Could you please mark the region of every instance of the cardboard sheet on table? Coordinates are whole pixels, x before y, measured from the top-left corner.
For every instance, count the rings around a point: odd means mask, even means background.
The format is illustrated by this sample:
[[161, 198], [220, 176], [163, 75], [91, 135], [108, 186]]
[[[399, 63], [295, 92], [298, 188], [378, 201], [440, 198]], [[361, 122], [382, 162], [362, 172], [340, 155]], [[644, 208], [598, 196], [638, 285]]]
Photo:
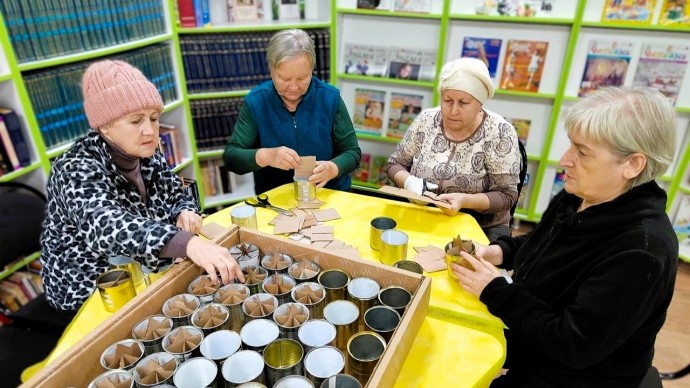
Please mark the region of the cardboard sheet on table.
[[333, 220], [341, 218], [339, 214], [336, 209], [332, 208], [328, 208], [330, 209], [314, 210], [313, 209], [313, 214], [316, 219], [321, 222]]
[[385, 186], [380, 187], [379, 191], [396, 196], [414, 200], [422, 202], [434, 204], [435, 206], [447, 209], [451, 209], [451, 205], [446, 202], [436, 200], [430, 197], [436, 195], [432, 193], [429, 193], [423, 196], [402, 188], [392, 187], [394, 186], [383, 185]]

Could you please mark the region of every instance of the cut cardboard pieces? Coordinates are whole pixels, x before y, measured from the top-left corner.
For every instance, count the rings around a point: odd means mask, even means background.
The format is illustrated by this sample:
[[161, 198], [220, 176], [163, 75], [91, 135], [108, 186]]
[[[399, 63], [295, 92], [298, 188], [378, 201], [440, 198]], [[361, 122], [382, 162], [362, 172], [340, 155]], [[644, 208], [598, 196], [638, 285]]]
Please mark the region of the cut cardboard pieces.
[[[230, 229], [215, 236], [212, 240], [228, 248], [241, 242], [253, 243], [265, 251], [279, 251], [290, 254], [295, 260], [306, 259], [314, 261], [323, 269], [338, 268], [348, 272], [351, 277], [366, 276], [376, 280], [382, 288], [393, 285], [401, 286], [413, 294], [410, 304], [367, 383], [368, 388], [393, 386], [427, 313], [429, 302], [431, 278], [371, 261], [346, 257], [338, 251], [328, 251], [249, 229], [239, 228], [233, 225]], [[106, 348], [117, 341], [131, 337], [131, 332], [134, 325], [149, 316], [160, 312], [163, 304], [167, 299], [184, 292], [187, 285], [204, 271], [187, 259], [172, 268], [163, 276], [104, 321], [96, 328], [42, 369], [26, 382], [26, 386], [44, 388], [59, 386], [86, 386], [96, 377], [104, 372], [99, 362], [99, 357]]]
[[316, 156], [300, 156], [300, 162], [299, 166], [295, 169], [294, 176], [295, 179], [304, 180], [308, 180], [309, 176], [311, 175], [313, 171], [316, 166]]
[[396, 187], [385, 185], [381, 187], [378, 190], [384, 193], [396, 196], [421, 202], [434, 204], [435, 206], [446, 209], [451, 209], [451, 205], [447, 202], [435, 200], [436, 195], [430, 192], [426, 192], [425, 195], [419, 195], [411, 191]]

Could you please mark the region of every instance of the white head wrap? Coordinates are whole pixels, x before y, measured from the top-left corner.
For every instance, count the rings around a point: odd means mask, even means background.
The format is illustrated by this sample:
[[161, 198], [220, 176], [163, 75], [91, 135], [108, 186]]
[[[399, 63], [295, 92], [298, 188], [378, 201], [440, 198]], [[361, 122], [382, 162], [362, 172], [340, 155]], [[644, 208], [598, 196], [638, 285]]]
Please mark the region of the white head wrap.
[[487, 66], [484, 62], [478, 59], [469, 57], [463, 57], [447, 63], [443, 66], [439, 78], [439, 92], [448, 89], [463, 91], [471, 95], [479, 101], [482, 105], [494, 95], [494, 86], [490, 77]]

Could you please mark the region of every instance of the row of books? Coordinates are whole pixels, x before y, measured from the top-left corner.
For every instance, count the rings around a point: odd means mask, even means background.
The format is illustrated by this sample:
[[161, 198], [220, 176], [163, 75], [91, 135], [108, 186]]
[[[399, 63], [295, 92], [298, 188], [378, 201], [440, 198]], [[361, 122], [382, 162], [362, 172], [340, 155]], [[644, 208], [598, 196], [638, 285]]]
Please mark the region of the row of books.
[[345, 43], [342, 56], [341, 67], [343, 73], [379, 77], [384, 77], [409, 80], [432, 82], [435, 78], [437, 59], [437, 50], [424, 48], [394, 47], [352, 43]]
[[28, 145], [23, 134], [21, 124], [17, 114], [12, 109], [0, 107], [0, 176], [27, 166], [31, 163]]
[[[606, 0], [602, 14], [601, 22], [617, 23], [650, 24], [655, 20], [654, 15], [657, 0]], [[690, 25], [690, 4], [685, 0], [663, 0], [658, 17], [658, 25], [671, 26], [686, 26]]]
[[183, 155], [180, 136], [175, 124], [160, 123], [160, 127], [159, 138], [160, 136], [159, 146], [170, 168], [173, 168], [183, 162]]
[[[270, 72], [266, 59], [266, 50], [273, 32], [250, 32], [252, 33], [206, 34], [181, 36], [180, 43], [187, 86], [189, 93], [198, 93], [249, 89], [270, 78]], [[330, 76], [330, 32], [326, 29], [308, 30], [315, 43], [316, 59], [315, 75], [321, 79], [328, 80]]]
[[243, 98], [239, 97], [229, 98], [205, 100], [194, 100], [190, 101], [190, 106], [197, 148], [200, 151], [206, 151], [223, 149], [234, 130], [243, 102]]
[[0, 4], [8, 29], [10, 39], [19, 63], [49, 58], [111, 46], [165, 33], [165, 13], [162, 0], [43, 0], [37, 1], [3, 0]]
[[15, 312], [35, 298], [44, 293], [43, 285], [40, 275], [26, 271], [18, 271], [13, 273], [6, 278], [0, 281], [0, 306], [7, 311]]
[[[51, 68], [47, 70], [38, 70], [25, 75], [24, 80], [41, 133], [46, 147], [50, 148], [71, 142], [87, 133], [89, 129], [89, 125], [83, 110], [83, 98], [81, 88], [81, 79], [86, 68], [90, 63], [82, 62], [80, 63]], [[124, 53], [113, 57], [127, 62], [138, 68], [155, 84], [165, 103], [173, 102], [178, 98], [177, 94], [176, 79], [170, 55], [171, 50], [167, 42]]]
[[225, 168], [222, 159], [208, 159], [200, 161], [201, 179], [206, 197], [213, 196], [230, 193], [237, 188], [236, 176]]
[[384, 11], [406, 12], [425, 13], [430, 13], [431, 0], [357, 0], [357, 8], [362, 9], [374, 9]]
[[[177, 0], [178, 12], [179, 17], [178, 22], [181, 27], [187, 28], [217, 26], [241, 22], [258, 22], [272, 20], [298, 21], [305, 19], [305, 0], [225, 0], [221, 1], [209, 0]], [[270, 7], [264, 6], [270, 3]]]

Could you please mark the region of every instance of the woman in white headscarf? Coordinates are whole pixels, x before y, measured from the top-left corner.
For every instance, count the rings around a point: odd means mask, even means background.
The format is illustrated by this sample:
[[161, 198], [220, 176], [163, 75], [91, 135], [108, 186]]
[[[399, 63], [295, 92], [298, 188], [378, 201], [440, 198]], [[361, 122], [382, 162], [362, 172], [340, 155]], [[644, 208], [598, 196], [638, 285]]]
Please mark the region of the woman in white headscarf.
[[452, 215], [461, 210], [474, 216], [491, 242], [502, 235], [509, 235], [510, 210], [518, 197], [517, 187], [521, 162], [518, 146], [518, 138], [514, 127], [499, 115], [483, 108], [483, 104], [494, 95], [494, 89], [486, 64], [476, 58], [460, 58], [445, 64], [442, 69], [439, 81], [439, 91], [441, 95], [441, 106], [422, 111], [409, 128], [389, 160], [388, 177], [399, 186], [421, 195], [425, 189], [441, 194], [438, 199], [449, 201], [453, 207], [447, 214]]

